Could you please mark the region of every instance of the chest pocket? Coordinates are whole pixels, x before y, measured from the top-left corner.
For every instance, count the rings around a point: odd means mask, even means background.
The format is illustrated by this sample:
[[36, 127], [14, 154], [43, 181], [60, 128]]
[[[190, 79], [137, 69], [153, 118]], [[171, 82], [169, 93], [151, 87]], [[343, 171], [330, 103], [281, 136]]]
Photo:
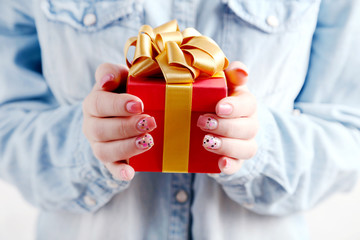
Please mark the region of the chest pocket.
[[71, 1], [55, 0], [46, 0], [42, 2], [41, 7], [47, 18], [51, 21], [67, 24], [79, 31], [86, 32], [93, 32], [98, 31], [113, 24], [121, 25], [125, 27], [136, 29], [138, 23], [142, 21], [142, 5], [140, 1], [130, 0], [106, 0], [100, 1], [78, 0]]
[[[248, 84], [250, 89], [256, 94], [258, 98], [265, 98], [267, 102], [271, 103], [278, 106], [286, 102], [290, 103], [296, 97], [302, 86], [307, 72], [310, 51], [313, 34], [316, 26], [320, 0], [223, 0], [227, 10], [224, 16], [224, 30], [222, 46], [230, 60], [239, 60], [244, 62], [250, 69], [250, 78]], [[282, 101], [287, 98], [290, 101]], [[291, 106], [286, 106], [286, 108], [291, 108]]]
[[43, 65], [43, 73], [52, 91], [60, 104], [72, 104], [83, 100], [90, 93], [95, 81], [94, 76], [97, 66], [104, 62], [108, 62], [116, 64], [125, 64], [123, 53], [123, 48], [126, 41], [130, 36], [136, 36], [139, 28], [143, 23], [143, 3], [139, 0], [43, 0], [41, 3], [41, 8], [43, 19], [39, 25], [39, 35], [41, 42]]
[[238, 21], [243, 21], [252, 26], [266, 33], [277, 33], [285, 31], [298, 31], [302, 27], [306, 27], [306, 23], [304, 19], [309, 11], [315, 7], [318, 0], [224, 0], [224, 1], [235, 15], [239, 18]]

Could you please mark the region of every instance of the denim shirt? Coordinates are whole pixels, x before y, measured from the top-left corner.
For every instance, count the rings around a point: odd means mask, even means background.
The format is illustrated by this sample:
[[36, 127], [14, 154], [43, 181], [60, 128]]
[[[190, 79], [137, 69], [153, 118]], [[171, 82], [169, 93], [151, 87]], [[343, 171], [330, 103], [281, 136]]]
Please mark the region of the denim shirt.
[[[360, 170], [360, 81], [360, 1], [354, 0], [333, 1], [329, 0], [180, 0], [176, 1], [106, 0], [15, 0], [1, 2], [0, 10], [0, 177], [15, 185], [26, 199], [41, 210], [38, 225], [37, 240], [75, 239], [151, 239], [245, 239], [249, 240], [276, 239], [308, 239], [308, 234], [301, 213], [336, 192], [349, 190], [355, 183]], [[124, 64], [123, 47], [128, 37], [136, 35], [140, 25], [147, 24], [155, 26], [176, 18], [181, 28], [194, 27], [203, 34], [212, 37], [221, 47], [230, 61], [240, 60], [250, 68], [249, 90], [257, 97], [260, 129], [257, 139], [259, 150], [252, 159], [245, 161], [241, 169], [234, 175], [139, 173], [129, 182], [115, 180], [93, 154], [89, 144], [82, 132], [82, 101], [89, 93], [94, 83], [94, 73], [97, 66], [104, 62]]]

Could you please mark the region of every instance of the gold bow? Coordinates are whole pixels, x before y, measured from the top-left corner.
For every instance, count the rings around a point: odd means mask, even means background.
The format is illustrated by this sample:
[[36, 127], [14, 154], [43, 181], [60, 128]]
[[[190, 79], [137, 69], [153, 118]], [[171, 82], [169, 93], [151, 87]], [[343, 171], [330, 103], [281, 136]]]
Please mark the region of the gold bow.
[[[198, 31], [193, 28], [187, 28], [181, 33], [176, 20], [173, 20], [153, 29], [148, 25], [144, 25], [140, 28], [138, 36], [129, 38], [125, 45], [124, 51], [127, 65], [130, 69], [129, 71], [130, 75], [140, 77], [153, 76], [162, 73], [167, 83], [192, 83], [201, 73], [205, 73], [211, 76], [220, 71], [224, 70], [228, 65], [228, 61], [221, 49], [211, 38], [201, 35]], [[136, 46], [133, 60], [131, 63], [127, 58], [128, 50], [131, 46]]]

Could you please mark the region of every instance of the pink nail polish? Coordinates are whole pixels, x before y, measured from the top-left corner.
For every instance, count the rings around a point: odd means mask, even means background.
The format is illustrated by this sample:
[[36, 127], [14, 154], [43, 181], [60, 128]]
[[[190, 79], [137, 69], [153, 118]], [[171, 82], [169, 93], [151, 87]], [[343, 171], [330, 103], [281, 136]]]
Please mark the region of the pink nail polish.
[[217, 128], [218, 126], [218, 122], [215, 118], [207, 116], [200, 116], [197, 123], [197, 126], [204, 129], [209, 130], [213, 130]]
[[101, 89], [102, 88], [108, 88], [114, 84], [114, 80], [115, 78], [114, 74], [105, 74], [107, 75], [103, 76], [100, 82]]
[[205, 148], [215, 150], [220, 148], [221, 146], [221, 139], [213, 136], [214, 135], [205, 135], [204, 139], [203, 140], [203, 145]]
[[231, 162], [228, 158], [224, 157], [223, 159], [223, 163], [222, 167], [224, 170], [230, 168]]
[[143, 111], [143, 106], [142, 102], [138, 101], [128, 101], [126, 104], [126, 110], [130, 113], [142, 113]]
[[121, 175], [122, 180], [127, 180], [128, 178], [128, 177], [127, 173], [125, 169], [122, 169], [120, 173]]
[[151, 131], [157, 127], [156, 122], [154, 118], [155, 117], [145, 117], [147, 118], [140, 119], [137, 124], [136, 126], [138, 130], [144, 132]]
[[136, 145], [138, 148], [143, 150], [151, 148], [154, 144], [154, 142], [152, 136], [150, 134], [146, 134], [137, 138], [136, 139]]
[[223, 103], [223, 104], [218, 105], [217, 114], [222, 115], [229, 115], [231, 114], [233, 110], [233, 106], [227, 103]]

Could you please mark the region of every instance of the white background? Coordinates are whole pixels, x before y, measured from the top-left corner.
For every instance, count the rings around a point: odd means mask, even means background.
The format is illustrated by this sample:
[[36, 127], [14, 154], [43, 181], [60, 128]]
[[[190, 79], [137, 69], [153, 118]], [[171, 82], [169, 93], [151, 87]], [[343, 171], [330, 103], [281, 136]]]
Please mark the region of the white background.
[[[306, 214], [308, 221], [311, 234], [313, 240], [360, 240], [360, 182], [355, 189], [351, 193], [345, 194], [338, 194], [327, 200], [311, 211]], [[0, 182], [0, 240], [34, 240], [37, 211], [23, 200], [23, 199], [15, 188], [1, 181]]]

